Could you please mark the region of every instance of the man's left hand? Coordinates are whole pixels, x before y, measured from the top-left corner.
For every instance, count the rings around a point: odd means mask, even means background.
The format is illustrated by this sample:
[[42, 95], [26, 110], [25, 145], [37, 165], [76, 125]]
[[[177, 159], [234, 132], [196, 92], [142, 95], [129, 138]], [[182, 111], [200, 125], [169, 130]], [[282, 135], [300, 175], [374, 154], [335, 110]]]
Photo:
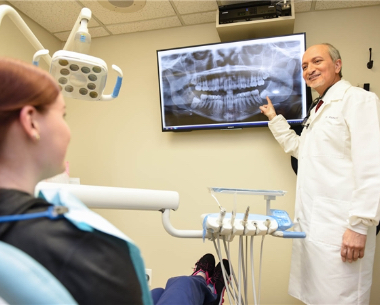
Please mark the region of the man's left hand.
[[353, 231], [349, 229], [346, 229], [345, 233], [344, 233], [342, 242], [341, 251], [341, 257], [343, 262], [349, 261], [348, 262], [350, 263], [364, 257], [364, 253], [366, 241], [367, 236]]

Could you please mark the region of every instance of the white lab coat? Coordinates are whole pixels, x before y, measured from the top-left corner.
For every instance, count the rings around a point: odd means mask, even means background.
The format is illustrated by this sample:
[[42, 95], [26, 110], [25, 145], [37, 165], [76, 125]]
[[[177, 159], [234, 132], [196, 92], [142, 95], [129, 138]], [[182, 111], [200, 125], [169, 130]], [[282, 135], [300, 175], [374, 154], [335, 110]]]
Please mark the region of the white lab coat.
[[[297, 136], [280, 114], [269, 123], [269, 128], [284, 150], [298, 159], [298, 170], [295, 213], [295, 230], [306, 232], [307, 237], [303, 239], [293, 240], [289, 294], [308, 304], [369, 304], [375, 246], [375, 232], [380, 216], [380, 101], [376, 95], [359, 88], [351, 86], [349, 82], [342, 80], [330, 87], [323, 99], [324, 103], [315, 114], [314, 108], [308, 121], [308, 128], [304, 128], [301, 136]], [[367, 234], [367, 239], [364, 258], [352, 263], [342, 263], [340, 253], [343, 233], [348, 228], [362, 234]]]

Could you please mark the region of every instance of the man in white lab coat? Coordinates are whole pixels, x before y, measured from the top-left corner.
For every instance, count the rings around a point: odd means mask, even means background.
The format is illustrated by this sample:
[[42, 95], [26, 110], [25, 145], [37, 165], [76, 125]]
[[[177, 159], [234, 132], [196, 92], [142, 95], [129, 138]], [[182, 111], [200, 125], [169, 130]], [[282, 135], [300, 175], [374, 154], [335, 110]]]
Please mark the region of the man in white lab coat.
[[307, 238], [293, 241], [289, 294], [308, 304], [369, 304], [375, 246], [375, 234], [380, 215], [380, 101], [375, 94], [353, 86], [342, 78], [342, 61], [339, 53], [331, 44], [322, 44], [309, 47], [302, 58], [303, 76], [307, 85], [316, 90], [319, 97], [304, 122], [304, 128], [300, 137], [292, 130], [282, 115], [276, 115], [276, 111], [268, 97], [268, 104], [260, 107], [261, 111], [268, 117], [270, 129], [276, 139], [286, 152], [298, 159], [298, 169], [295, 214], [295, 230], [306, 231]]

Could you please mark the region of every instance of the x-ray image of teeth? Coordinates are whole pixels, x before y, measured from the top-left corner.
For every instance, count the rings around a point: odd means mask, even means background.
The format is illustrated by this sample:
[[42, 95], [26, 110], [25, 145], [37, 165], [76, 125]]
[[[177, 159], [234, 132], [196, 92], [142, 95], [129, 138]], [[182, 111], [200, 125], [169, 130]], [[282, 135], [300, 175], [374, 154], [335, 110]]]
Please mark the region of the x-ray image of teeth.
[[302, 52], [299, 41], [291, 41], [256, 44], [249, 43], [229, 46], [221, 47], [206, 46], [187, 49], [179, 49], [162, 56], [160, 61], [161, 101], [165, 110], [166, 125], [186, 125], [189, 115], [194, 122], [194, 116], [198, 116], [197, 123], [202, 124], [230, 122], [267, 121], [266, 117], [260, 113], [259, 106], [267, 103], [266, 96], [271, 99], [277, 111], [286, 117], [295, 119], [302, 118], [301, 95], [302, 78], [301, 63]]

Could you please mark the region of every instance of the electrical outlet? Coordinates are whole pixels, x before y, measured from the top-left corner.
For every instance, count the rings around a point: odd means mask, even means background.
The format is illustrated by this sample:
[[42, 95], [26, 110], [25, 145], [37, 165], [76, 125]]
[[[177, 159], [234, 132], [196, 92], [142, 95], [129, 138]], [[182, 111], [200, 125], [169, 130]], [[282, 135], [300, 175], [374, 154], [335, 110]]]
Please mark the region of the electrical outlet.
[[151, 286], [152, 282], [152, 269], [145, 269], [146, 278], [148, 283], [148, 286]]

